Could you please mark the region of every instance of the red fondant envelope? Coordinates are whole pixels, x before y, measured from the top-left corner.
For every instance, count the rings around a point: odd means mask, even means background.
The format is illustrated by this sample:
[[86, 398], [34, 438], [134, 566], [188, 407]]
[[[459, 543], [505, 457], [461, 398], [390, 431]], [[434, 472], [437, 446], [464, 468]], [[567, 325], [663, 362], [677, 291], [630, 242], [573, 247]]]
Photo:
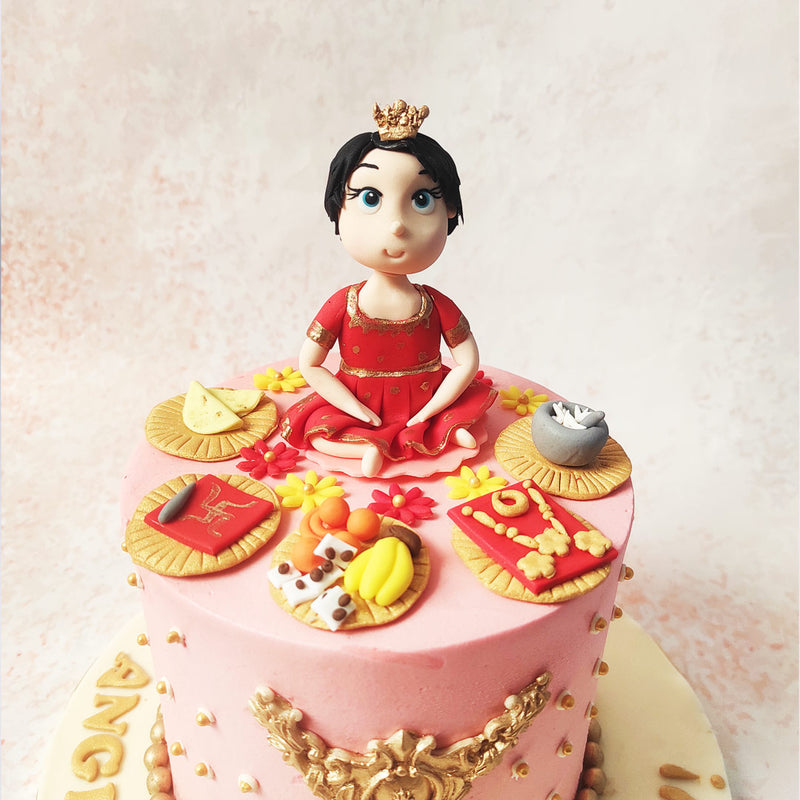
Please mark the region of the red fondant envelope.
[[144, 519], [147, 524], [179, 542], [210, 555], [216, 555], [246, 534], [266, 518], [275, 509], [272, 502], [259, 498], [233, 487], [216, 476], [206, 475], [197, 482], [194, 492], [178, 517], [167, 523], [158, 522], [158, 516], [165, 503], [147, 514]]
[[[610, 563], [618, 554], [612, 546], [602, 556], [596, 557], [576, 546], [574, 539], [576, 533], [591, 530], [530, 480], [507, 486], [502, 490], [484, 495], [461, 504], [449, 510], [448, 514], [458, 527], [491, 558], [533, 592], [538, 594]], [[498, 523], [516, 527], [521, 535], [534, 538], [553, 525], [543, 517], [538, 505], [530, 496], [524, 484], [530, 484], [551, 510], [554, 517], [563, 525], [570, 540], [568, 554], [560, 556], [552, 553], [555, 569], [553, 577], [529, 579], [517, 564], [522, 558], [532, 552], [530, 548], [496, 532], [476, 519], [476, 512], [482, 512]], [[493, 497], [510, 491], [525, 494], [530, 500], [527, 512], [514, 516], [505, 516], [498, 513], [499, 497]], [[463, 512], [464, 507], [472, 508], [472, 514], [466, 517]]]

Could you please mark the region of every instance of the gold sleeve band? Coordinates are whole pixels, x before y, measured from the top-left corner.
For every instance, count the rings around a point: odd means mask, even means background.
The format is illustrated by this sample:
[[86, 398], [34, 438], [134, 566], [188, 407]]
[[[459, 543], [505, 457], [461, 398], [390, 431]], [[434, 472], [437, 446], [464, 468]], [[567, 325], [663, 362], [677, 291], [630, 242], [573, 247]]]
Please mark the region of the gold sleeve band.
[[307, 330], [307, 337], [319, 345], [326, 350], [330, 350], [333, 346], [336, 340], [335, 335], [326, 329], [315, 319]]
[[443, 337], [448, 347], [453, 348], [464, 342], [468, 337], [470, 333], [469, 323], [462, 314], [455, 326], [443, 332]]

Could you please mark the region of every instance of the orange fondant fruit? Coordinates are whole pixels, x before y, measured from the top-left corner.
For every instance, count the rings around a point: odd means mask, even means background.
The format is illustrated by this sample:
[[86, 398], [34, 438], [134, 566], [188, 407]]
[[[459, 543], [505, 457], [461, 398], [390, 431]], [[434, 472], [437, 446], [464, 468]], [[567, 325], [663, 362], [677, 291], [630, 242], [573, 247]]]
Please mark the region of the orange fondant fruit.
[[304, 573], [308, 573], [323, 560], [312, 552], [318, 545], [320, 540], [317, 536], [301, 532], [300, 535], [293, 545], [291, 553], [291, 561], [297, 569]]
[[367, 541], [373, 539], [378, 533], [380, 529], [380, 517], [373, 511], [366, 508], [359, 508], [351, 512], [347, 521], [346, 527], [348, 531], [362, 541]]
[[331, 497], [324, 500], [320, 505], [318, 509], [319, 516], [322, 522], [330, 528], [345, 528], [350, 512], [349, 504], [342, 497]]
[[333, 533], [334, 529], [330, 528], [324, 524], [319, 512], [319, 508], [317, 508], [308, 513], [305, 518], [307, 527], [318, 539], [322, 538], [328, 533]]

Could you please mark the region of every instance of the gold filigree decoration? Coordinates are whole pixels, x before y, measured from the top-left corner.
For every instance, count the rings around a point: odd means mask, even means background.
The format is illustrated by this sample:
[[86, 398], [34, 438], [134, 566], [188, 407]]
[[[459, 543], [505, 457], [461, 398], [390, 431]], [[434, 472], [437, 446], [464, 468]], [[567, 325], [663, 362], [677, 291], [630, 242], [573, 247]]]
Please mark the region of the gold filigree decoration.
[[266, 729], [269, 743], [283, 753], [284, 760], [300, 772], [313, 794], [324, 800], [419, 800], [457, 800], [466, 796], [476, 778], [489, 772], [498, 765], [506, 751], [515, 746], [521, 733], [527, 729], [549, 700], [550, 673], [543, 673], [520, 692], [506, 698], [503, 712], [488, 721], [481, 732], [443, 748], [437, 748], [435, 736], [400, 730], [387, 739], [370, 741], [364, 754], [329, 746], [316, 734], [301, 727], [303, 714], [280, 695], [268, 688], [258, 689], [250, 701], [250, 708], [260, 725]]

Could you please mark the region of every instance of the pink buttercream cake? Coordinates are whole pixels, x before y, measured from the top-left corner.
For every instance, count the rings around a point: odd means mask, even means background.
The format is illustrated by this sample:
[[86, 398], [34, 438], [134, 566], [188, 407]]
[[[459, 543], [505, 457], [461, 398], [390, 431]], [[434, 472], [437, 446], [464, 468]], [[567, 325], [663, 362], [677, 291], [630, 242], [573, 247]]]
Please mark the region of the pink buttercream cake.
[[[483, 732], [486, 722], [504, 712], [504, 701], [546, 672], [550, 674], [548, 702], [497, 767], [474, 781], [469, 798], [523, 800], [572, 799], [578, 786], [591, 709], [594, 701], [607, 629], [593, 625], [597, 617], [611, 621], [623, 557], [633, 518], [633, 494], [630, 481], [600, 500], [558, 502], [585, 519], [612, 541], [618, 553], [607, 578], [591, 591], [560, 604], [539, 604], [517, 601], [492, 593], [471, 573], [451, 546], [452, 523], [446, 512], [457, 503], [443, 477], [459, 468], [448, 464], [448, 472], [413, 478], [392, 477], [406, 491], [414, 485], [435, 501], [434, 516], [413, 525], [430, 553], [430, 580], [418, 601], [405, 615], [388, 625], [336, 632], [315, 629], [294, 618], [274, 601], [267, 578], [276, 544], [297, 529], [302, 512], [284, 508], [278, 530], [268, 544], [239, 566], [214, 574], [185, 578], [167, 577], [136, 567], [157, 679], [163, 681], [162, 707], [167, 744], [173, 747], [170, 763], [177, 800], [221, 800], [239, 795], [243, 780], [270, 800], [309, 800], [313, 795], [299, 771], [285, 761], [249, 708], [250, 699], [266, 686], [303, 712], [302, 725], [333, 747], [364, 753], [373, 739], [385, 739], [401, 729], [435, 737], [438, 749]], [[122, 511], [126, 525], [146, 493], [177, 475], [198, 473], [237, 474], [236, 460], [202, 463], [170, 456], [143, 441], [137, 448], [123, 482]], [[336, 476], [352, 509], [370, 504], [375, 488], [387, 492], [389, 481], [381, 476], [369, 480], [334, 472], [302, 455], [294, 472]], [[499, 433], [519, 417], [497, 403], [484, 418], [486, 441], [466, 465], [515, 481], [496, 460], [493, 445]], [[483, 369], [496, 388], [523, 387], [555, 397], [550, 391], [518, 376], [488, 367]], [[268, 393], [281, 414], [309, 389], [294, 393]], [[252, 373], [224, 382], [229, 387], [252, 388]], [[286, 478], [263, 478], [272, 489]], [[169, 631], [179, 631], [178, 641], [167, 642]], [[574, 699], [574, 705], [559, 702], [566, 692]], [[268, 438], [271, 444], [281, 440], [277, 431]], [[199, 712], [212, 724], [198, 725]]]

